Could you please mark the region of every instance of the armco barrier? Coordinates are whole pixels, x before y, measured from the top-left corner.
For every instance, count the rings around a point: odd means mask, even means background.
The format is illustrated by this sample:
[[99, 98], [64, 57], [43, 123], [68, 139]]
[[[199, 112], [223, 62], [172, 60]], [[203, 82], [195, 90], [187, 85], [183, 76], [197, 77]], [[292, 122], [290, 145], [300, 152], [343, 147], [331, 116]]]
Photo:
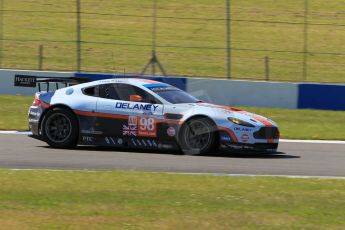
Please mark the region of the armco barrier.
[[199, 79], [193, 78], [136, 76], [92, 73], [59, 72], [41, 71], [8, 70], [0, 70], [0, 94], [23, 95], [33, 95], [36, 89], [31, 88], [13, 87], [14, 76], [18, 74], [38, 76], [65, 77], [70, 77], [74, 76], [79, 77], [88, 77], [94, 80], [119, 77], [137, 77], [161, 81], [175, 86], [190, 93], [204, 101], [223, 105], [242, 106], [272, 107], [297, 109], [305, 108], [331, 110], [345, 110], [345, 85], [314, 84], [296, 83], [282, 83], [253, 81], [233, 80]]

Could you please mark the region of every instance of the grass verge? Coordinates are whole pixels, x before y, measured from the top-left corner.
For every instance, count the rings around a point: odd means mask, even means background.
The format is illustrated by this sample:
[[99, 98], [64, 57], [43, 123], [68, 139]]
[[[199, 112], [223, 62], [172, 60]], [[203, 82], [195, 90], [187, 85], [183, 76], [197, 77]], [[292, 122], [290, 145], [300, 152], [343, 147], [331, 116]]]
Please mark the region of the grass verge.
[[22, 171], [0, 170], [0, 223], [3, 229], [154, 229], [290, 229], [345, 229], [345, 180], [305, 179], [297, 179], [266, 177], [223, 177], [192, 175], [181, 175], [160, 173], [120, 172], [83, 172], [61, 171]]
[[[337, 140], [345, 140], [345, 129], [341, 125], [345, 119], [345, 112], [333, 111], [311, 110], [297, 110], [285, 109], [267, 108], [245, 107], [241, 107], [242, 109], [268, 117], [277, 122], [280, 128], [282, 138], [299, 139], [314, 139]], [[6, 96], [0, 95], [0, 101], [1, 105], [0, 110], [0, 130], [28, 130], [27, 121], [27, 111], [34, 97], [30, 96]]]
[[28, 130], [28, 109], [33, 101], [33, 96], [24, 96], [4, 95], [0, 95], [0, 130]]

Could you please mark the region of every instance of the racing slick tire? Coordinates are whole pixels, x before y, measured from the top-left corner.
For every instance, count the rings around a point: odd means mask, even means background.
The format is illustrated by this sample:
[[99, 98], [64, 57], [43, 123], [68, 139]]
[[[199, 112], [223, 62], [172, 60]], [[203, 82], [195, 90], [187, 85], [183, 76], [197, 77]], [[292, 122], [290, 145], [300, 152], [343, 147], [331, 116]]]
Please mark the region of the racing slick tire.
[[210, 153], [212, 151], [217, 151], [219, 146], [218, 135], [218, 131], [214, 123], [210, 119], [203, 117], [200, 117], [189, 120], [181, 127], [179, 134], [179, 138], [178, 142], [182, 151], [185, 155], [202, 155]]
[[50, 110], [46, 113], [42, 121], [41, 130], [42, 135], [44, 139], [51, 147], [58, 148], [71, 148], [76, 146], [78, 139], [78, 122], [76, 116], [72, 112], [66, 109], [58, 107]]

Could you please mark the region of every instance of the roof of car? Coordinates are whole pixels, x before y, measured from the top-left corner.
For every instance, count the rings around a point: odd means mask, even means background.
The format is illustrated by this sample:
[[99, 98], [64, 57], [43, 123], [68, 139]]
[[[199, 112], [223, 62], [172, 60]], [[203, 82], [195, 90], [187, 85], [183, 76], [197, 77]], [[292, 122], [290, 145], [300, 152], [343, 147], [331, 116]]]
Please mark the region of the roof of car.
[[164, 83], [157, 81], [148, 79], [136, 78], [114, 78], [110, 79], [107, 79], [95, 81], [94, 80], [93, 84], [98, 83], [104, 84], [109, 83], [126, 83], [138, 86], [155, 85], [168, 85], [169, 87], [169, 84]]

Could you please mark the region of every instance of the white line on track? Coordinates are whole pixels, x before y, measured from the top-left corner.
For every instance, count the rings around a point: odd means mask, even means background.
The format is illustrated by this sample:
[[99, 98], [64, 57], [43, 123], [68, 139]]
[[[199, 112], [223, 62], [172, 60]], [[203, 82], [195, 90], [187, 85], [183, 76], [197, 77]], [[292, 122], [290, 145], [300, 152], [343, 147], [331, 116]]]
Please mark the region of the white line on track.
[[340, 177], [342, 176], [336, 177], [338, 176], [313, 176], [293, 175], [270, 175], [262, 174], [264, 175], [258, 174], [236, 174], [216, 173], [190, 173], [166, 172], [169, 174], [174, 174], [193, 175], [197, 175], [214, 176], [233, 177], [277, 177], [286, 178], [305, 179], [345, 179], [345, 177]]
[[[146, 173], [161, 174], [182, 175], [188, 175], [205, 176], [226, 177], [277, 177], [281, 178], [302, 179], [340, 179], [344, 180], [345, 178], [345, 177], [329, 176], [313, 176], [291, 175], [263, 175], [257, 174], [259, 175], [253, 174], [238, 174], [216, 173], [199, 173], [177, 172], [160, 172], [142, 171], [128, 170], [127, 172]], [[63, 170], [65, 169], [28, 169], [12, 168], [11, 171], [37, 171], [58, 172], [79, 172], [94, 173], [115, 172], [124, 172], [126, 171], [120, 170], [93, 170], [81, 169], [77, 170], [69, 169]]]
[[0, 134], [15, 134], [19, 131], [0, 131]]
[[279, 142], [284, 143], [302, 143], [319, 144], [345, 144], [345, 141], [329, 140], [299, 140], [295, 139], [297, 140], [291, 139], [280, 139]]

